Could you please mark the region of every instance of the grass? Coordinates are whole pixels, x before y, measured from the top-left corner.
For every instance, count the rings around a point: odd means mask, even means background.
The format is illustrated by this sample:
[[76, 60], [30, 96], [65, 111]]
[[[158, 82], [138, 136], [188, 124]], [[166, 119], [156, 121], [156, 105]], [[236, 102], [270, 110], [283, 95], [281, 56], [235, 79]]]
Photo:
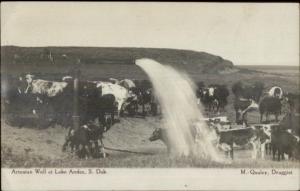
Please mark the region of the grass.
[[62, 167], [66, 168], [70, 167], [74, 168], [77, 167], [89, 167], [112, 168], [131, 168], [129, 167], [138, 168], [190, 168], [194, 167], [201, 168], [299, 168], [300, 166], [299, 161], [281, 161], [281, 162], [266, 160], [247, 160], [249, 159], [241, 160], [237, 159], [229, 163], [220, 163], [201, 158], [195, 156], [185, 157], [175, 157], [169, 156], [165, 153], [161, 153], [153, 155], [139, 155], [133, 154], [121, 156], [112, 156], [107, 158], [93, 159], [79, 159], [71, 155], [67, 155], [63, 158], [54, 160], [50, 158], [46, 158], [42, 156], [36, 155], [31, 155], [24, 153], [20, 155], [14, 155], [12, 149], [5, 145], [1, 145], [1, 157], [2, 167], [16, 168], [19, 167], [25, 168], [36, 167]]

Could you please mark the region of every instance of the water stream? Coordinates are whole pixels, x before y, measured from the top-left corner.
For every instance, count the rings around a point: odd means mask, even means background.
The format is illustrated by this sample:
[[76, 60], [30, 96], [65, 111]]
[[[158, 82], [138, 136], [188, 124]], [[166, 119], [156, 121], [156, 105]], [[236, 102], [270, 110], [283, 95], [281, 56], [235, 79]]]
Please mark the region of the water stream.
[[204, 118], [199, 108], [195, 94], [195, 85], [186, 74], [175, 70], [173, 67], [167, 65], [163, 65], [151, 59], [144, 58], [136, 60], [136, 64], [144, 70], [149, 77], [153, 85], [155, 95], [159, 102], [160, 103], [163, 116], [162, 125], [163, 127], [168, 129], [168, 137], [172, 144], [175, 154], [185, 156], [194, 155], [207, 158], [214, 161], [220, 161], [220, 158], [216, 149], [213, 143], [216, 139], [216, 135], [215, 132], [208, 128], [203, 119]]

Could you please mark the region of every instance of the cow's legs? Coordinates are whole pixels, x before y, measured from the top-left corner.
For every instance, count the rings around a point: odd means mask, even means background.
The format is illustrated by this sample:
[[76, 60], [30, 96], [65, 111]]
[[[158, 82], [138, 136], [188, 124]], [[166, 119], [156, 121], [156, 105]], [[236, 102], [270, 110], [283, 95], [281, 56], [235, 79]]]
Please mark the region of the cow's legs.
[[233, 146], [233, 142], [230, 146], [230, 154], [232, 161], [234, 158], [234, 153]]
[[260, 123], [262, 123], [263, 119], [263, 113], [260, 113]]
[[62, 147], [62, 151], [65, 152], [66, 151], [66, 147], [67, 147], [70, 141], [71, 140], [67, 139], [66, 140]]
[[278, 151], [277, 160], [280, 161], [282, 154], [282, 153], [281, 149], [278, 149]]
[[145, 110], [145, 105], [146, 104], [142, 103], [142, 115], [145, 116], [146, 115]]
[[252, 155], [252, 159], [256, 159], [257, 157], [257, 145], [253, 142], [251, 142], [252, 148], [253, 146]]
[[266, 112], [266, 122], [269, 122], [269, 114], [270, 113]]
[[239, 124], [239, 113], [236, 109], [236, 123]]
[[265, 159], [265, 154], [266, 150], [265, 152], [266, 146], [268, 144], [264, 143], [262, 144], [261, 145], [261, 158], [264, 159]]
[[87, 145], [85, 145], [83, 149], [85, 150], [85, 159], [88, 159], [91, 155], [91, 151], [90, 153], [91, 149], [91, 146], [89, 142]]
[[272, 153], [271, 144], [270, 143], [266, 143], [265, 146], [265, 151], [266, 155], [271, 155]]
[[246, 126], [248, 126], [247, 117], [247, 113], [243, 113], [245, 114], [242, 114], [242, 123], [245, 123]]
[[273, 146], [272, 147], [272, 157], [274, 161], [276, 157], [277, 148]]
[[102, 138], [100, 138], [101, 148], [101, 152], [103, 156], [103, 158], [106, 158], [106, 155], [104, 146]]

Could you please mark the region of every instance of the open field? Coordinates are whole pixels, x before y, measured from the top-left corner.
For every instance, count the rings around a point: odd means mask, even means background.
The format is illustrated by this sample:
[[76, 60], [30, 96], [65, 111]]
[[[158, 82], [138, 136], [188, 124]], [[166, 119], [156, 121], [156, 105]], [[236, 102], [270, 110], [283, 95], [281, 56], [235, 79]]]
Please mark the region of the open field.
[[299, 75], [299, 66], [287, 66], [281, 65], [277, 66], [273, 65], [269, 66], [270, 65], [240, 65], [237, 67], [241, 68], [245, 68], [247, 69], [259, 71], [269, 73], [277, 74], [292, 75]]
[[20, 129], [3, 124], [1, 130], [2, 137], [1, 154], [3, 167], [117, 167], [144, 167], [153, 168], [176, 167], [226, 168], [238, 167], [260, 168], [258, 167], [273, 168], [289, 168], [300, 167], [299, 161], [280, 161], [282, 162], [272, 161], [268, 155], [266, 160], [252, 160], [250, 150], [239, 150], [235, 152], [235, 159], [230, 163], [218, 163], [195, 157], [188, 157], [176, 158], [167, 155], [165, 146], [160, 141], [150, 142], [148, 139], [155, 127], [157, 128], [159, 119], [151, 117], [144, 119], [123, 119], [105, 134], [104, 144], [107, 149], [108, 157], [104, 159], [79, 159], [70, 153], [62, 153], [61, 148], [64, 141], [64, 136], [67, 132], [67, 130], [59, 127], [42, 130], [38, 130], [31, 128], [22, 128]]
[[[1, 114], [1, 155], [2, 167], [153, 167], [157, 168], [166, 167], [199, 167], [206, 168], [259, 167], [274, 167], [278, 168], [285, 167], [289, 168], [294, 167], [300, 168], [299, 161], [290, 161], [276, 162], [271, 160], [269, 156], [264, 160], [251, 160], [250, 154], [250, 150], [242, 150], [236, 151], [234, 160], [231, 164], [213, 162], [196, 157], [180, 158], [175, 158], [167, 155], [165, 146], [161, 141], [151, 142], [148, 139], [155, 128], [160, 126], [159, 117], [134, 118], [121, 118], [120, 123], [116, 123], [108, 132], [104, 134], [104, 144], [109, 155], [106, 159], [98, 159], [80, 160], [69, 153], [65, 153], [61, 151], [67, 130], [60, 127], [51, 128], [40, 130], [34, 127], [25, 127], [21, 128], [13, 127], [5, 123]], [[285, 92], [299, 92], [299, 81], [297, 73], [294, 69], [287, 68], [275, 69], [271, 67], [258, 70], [263, 72], [242, 71], [238, 72], [234, 70], [215, 74], [202, 73], [195, 69], [196, 66], [183, 65], [177, 68], [187, 73], [195, 82], [202, 81], [207, 85], [216, 83], [219, 84], [226, 84], [230, 90], [232, 84], [238, 81], [252, 82], [261, 81], [265, 83], [265, 88], [267, 89], [275, 85], [281, 86]], [[83, 79], [102, 79], [111, 77], [121, 79], [125, 78], [136, 79], [147, 79], [146, 74], [137, 66], [132, 64], [128, 65], [120, 64], [92, 64], [81, 66]], [[58, 67], [54, 67], [50, 65], [41, 65], [11, 64], [5, 66], [1, 72], [1, 77], [5, 73], [15, 76], [25, 73], [40, 73], [43, 77], [58, 79], [72, 68], [72, 65], [62, 65]], [[231, 93], [228, 99], [228, 105], [222, 114], [228, 116], [229, 120], [233, 122], [235, 120], [233, 106], [233, 95]], [[250, 123], [259, 123], [259, 116], [258, 112], [252, 112], [247, 115]], [[250, 67], [245, 67], [248, 69], [255, 69]]]

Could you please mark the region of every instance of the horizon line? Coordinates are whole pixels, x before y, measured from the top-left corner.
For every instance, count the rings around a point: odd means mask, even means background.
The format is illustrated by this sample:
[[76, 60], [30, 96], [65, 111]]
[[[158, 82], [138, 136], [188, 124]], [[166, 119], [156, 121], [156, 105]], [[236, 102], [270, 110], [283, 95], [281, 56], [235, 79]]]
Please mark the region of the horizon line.
[[[145, 49], [165, 49], [174, 50], [191, 51], [201, 53], [201, 52], [204, 53], [210, 54], [215, 56], [219, 56], [223, 58], [225, 60], [229, 60], [223, 57], [225, 56], [223, 56], [219, 55], [205, 51], [202, 51], [190, 49], [169, 48], [161, 47], [145, 47], [127, 46], [94, 46], [76, 45], [63, 45], [37, 46], [27, 46], [21, 45], [23, 46], [17, 45], [2, 45], [1, 43], [1, 47], [11, 47], [30, 48], [43, 48], [47, 47], [64, 48], [107, 48], [126, 48]], [[278, 63], [266, 64], [255, 62], [257, 63], [249, 64], [248, 62], [244, 64], [239, 64], [235, 63], [230, 60], [235, 66], [298, 66], [298, 68], [300, 64], [282, 64]]]

